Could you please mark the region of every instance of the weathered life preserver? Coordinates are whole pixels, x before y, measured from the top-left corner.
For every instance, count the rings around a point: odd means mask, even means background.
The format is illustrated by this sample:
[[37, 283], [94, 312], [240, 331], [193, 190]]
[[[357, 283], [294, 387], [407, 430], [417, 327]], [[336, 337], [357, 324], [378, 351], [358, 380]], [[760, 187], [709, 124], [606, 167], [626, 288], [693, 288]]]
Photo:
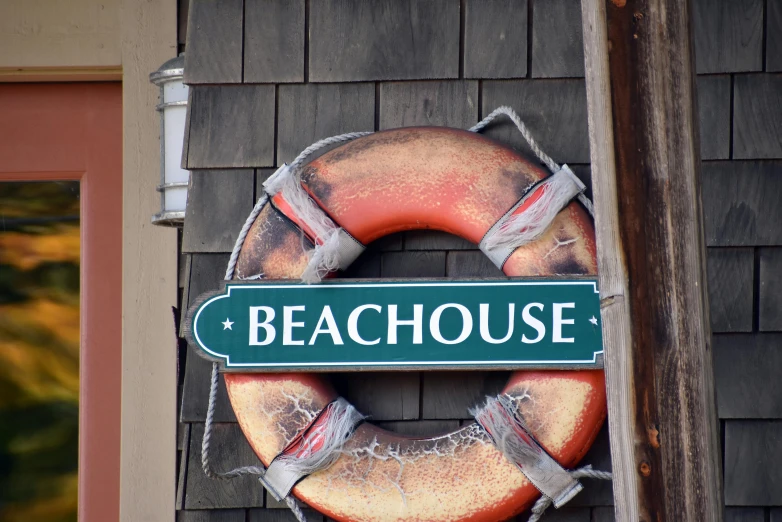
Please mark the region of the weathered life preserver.
[[[511, 150], [474, 133], [444, 128], [408, 128], [375, 133], [340, 146], [305, 166], [301, 174], [302, 185], [313, 199], [340, 226], [364, 245], [388, 234], [410, 229], [434, 229], [451, 233], [478, 244], [490, 228], [526, 194], [529, 201], [536, 197], [534, 184], [547, 176], [545, 172]], [[521, 512], [536, 499], [540, 492], [504, 457], [481, 428], [473, 423], [450, 433], [430, 438], [405, 437], [363, 422], [357, 429], [334, 464], [298, 483], [292, 491], [298, 498], [337, 521], [501, 521]], [[587, 452], [607, 415], [603, 370], [514, 371], [503, 393], [515, 398], [530, 433], [563, 467], [573, 467]], [[253, 449], [267, 467], [337, 396], [326, 380], [316, 374], [224, 374], [234, 412]], [[597, 271], [593, 223], [581, 205], [573, 201], [560, 212], [540, 239], [516, 249], [501, 266], [507, 276], [595, 275]], [[250, 229], [239, 256], [235, 278], [244, 278], [261, 272], [268, 279], [299, 278], [308, 263], [308, 252], [317, 238], [305, 245], [298, 218], [279, 193], [263, 208]]]

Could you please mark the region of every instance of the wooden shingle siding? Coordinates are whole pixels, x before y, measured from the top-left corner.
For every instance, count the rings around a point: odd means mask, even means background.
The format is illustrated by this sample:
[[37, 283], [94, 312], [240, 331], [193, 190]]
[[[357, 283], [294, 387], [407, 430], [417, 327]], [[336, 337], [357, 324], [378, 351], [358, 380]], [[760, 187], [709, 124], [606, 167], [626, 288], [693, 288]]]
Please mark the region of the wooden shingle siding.
[[[713, 342], [715, 377], [717, 384], [717, 403], [719, 417], [725, 419], [767, 419], [782, 418], [782, 388], [779, 384], [778, 376], [782, 367], [782, 334], [770, 334], [714, 335]], [[782, 472], [780, 476], [782, 482]]]
[[185, 82], [189, 84], [216, 83], [242, 83], [242, 66], [243, 0], [190, 0], [185, 59]]
[[[545, 152], [559, 163], [590, 163], [587, 127], [586, 91], [584, 81], [579, 79], [555, 79], [553, 80], [521, 80], [485, 81], [483, 85], [482, 114], [487, 115], [498, 106], [509, 105], [515, 109]], [[513, 146], [531, 155], [517, 128], [508, 119], [502, 119], [483, 132], [488, 136]]]
[[[193, 423], [190, 444], [190, 456], [187, 473], [187, 491], [185, 499], [185, 509], [214, 509], [262, 507], [264, 498], [263, 489], [258, 482], [257, 477], [247, 476], [229, 480], [213, 480], [205, 475], [201, 463], [201, 449], [204, 433], [204, 423]], [[236, 423], [217, 423], [212, 426], [212, 435], [210, 441], [210, 460], [213, 471], [224, 472], [242, 466], [260, 466], [261, 462], [256, 456]]]
[[[596, 480], [584, 480], [582, 483], [585, 487], [583, 491], [576, 496], [568, 505], [575, 506], [613, 506], [614, 502], [613, 497], [612, 483], [610, 481]], [[611, 471], [612, 468], [610, 450], [610, 444], [607, 424], [605, 424], [598, 435], [593, 445], [578, 466], [579, 467], [591, 465], [593, 469]]]
[[782, 2], [779, 0], [767, 0], [766, 25], [766, 71], [771, 72], [778, 72], [782, 71]]
[[[591, 190], [580, 14], [577, 0], [193, 0], [180, 11], [189, 13], [186, 55], [186, 81], [191, 85], [183, 164], [193, 172], [182, 242], [183, 307], [200, 293], [219, 286], [235, 238], [267, 177], [317, 139], [343, 132], [428, 124], [467, 128], [503, 103], [516, 109], [547, 153], [558, 163], [567, 162]], [[782, 0], [692, 0], [697, 71], [708, 74], [697, 79], [702, 167], [702, 188], [717, 402], [724, 429], [725, 522], [782, 522], [782, 463], [782, 388], [776, 384], [782, 358], [782, 305], [782, 73]], [[338, 391], [383, 428], [414, 436], [432, 435], [470, 421], [467, 408], [502, 390], [509, 372], [403, 372], [399, 373], [332, 374], [329, 378]], [[211, 365], [189, 349], [180, 369], [184, 376], [180, 414], [183, 432], [177, 507], [182, 522], [294, 522], [286, 506], [266, 496], [256, 479], [213, 482], [202, 475], [200, 453]], [[409, 231], [378, 239], [340, 278], [503, 276], [473, 244], [437, 231]], [[221, 377], [218, 395], [215, 466], [221, 469], [256, 462], [236, 424]], [[611, 482], [583, 480], [585, 488], [565, 509], [546, 512], [545, 521], [613, 522]], [[606, 426], [582, 462], [598, 469], [612, 469]], [[485, 134], [530, 156], [515, 127], [503, 118]], [[309, 521], [320, 522], [324, 517], [306, 508]], [[219, 454], [232, 445], [239, 450]]]
[[304, 81], [305, 0], [245, 0], [244, 43], [244, 83], [280, 83]]
[[782, 199], [782, 176], [779, 175], [782, 162], [762, 161], [732, 161], [728, 162], [705, 162], [702, 167], [702, 192], [707, 246], [747, 246], [782, 245], [782, 207], [779, 203]]
[[759, 252], [760, 264], [759, 283], [759, 327], [761, 331], [782, 331], [782, 248], [761, 248]]
[[482, 403], [486, 396], [495, 395], [501, 391], [505, 385], [509, 376], [509, 372], [478, 372], [474, 371], [448, 372], [429, 371], [423, 373], [422, 392], [422, 414], [424, 419], [470, 419], [468, 408]]
[[734, 81], [734, 122], [733, 137], [734, 143], [733, 158], [741, 159], [782, 158], [782, 74], [750, 74], [746, 75], [736, 75]]
[[478, 123], [478, 81], [420, 81], [418, 82], [392, 82], [380, 84], [379, 115], [379, 130], [413, 126], [444, 126], [466, 129]]
[[724, 518], [724, 522], [766, 522], [764, 508], [751, 508], [729, 507], [725, 509]]
[[465, 78], [490, 78], [494, 79], [523, 78], [527, 73], [527, 41], [528, 13], [527, 0], [467, 0], [463, 3], [464, 9], [464, 57], [463, 70]]
[[383, 254], [381, 260], [381, 272], [383, 277], [445, 277], [445, 267], [446, 253], [437, 251], [431, 252], [407, 252], [388, 252]]
[[366, 131], [374, 131], [375, 109], [375, 86], [370, 83], [354, 83], [350, 84], [317, 84], [279, 85], [279, 105], [277, 160], [278, 164], [289, 163], [304, 149], [320, 139], [349, 132]]
[[431, 230], [414, 230], [405, 233], [405, 250], [475, 250], [479, 247], [470, 242], [457, 236], [450, 235]]
[[597, 507], [593, 509], [592, 520], [591, 522], [614, 522], [615, 520], [614, 511], [613, 507]]
[[[207, 410], [211, 369], [211, 362], [198, 356], [193, 348], [189, 347], [184, 369], [185, 373], [183, 394], [180, 415], [181, 422], [204, 422]], [[224, 276], [229, 254], [196, 254], [191, 256], [191, 264], [188, 307], [197, 296], [204, 292], [218, 289]], [[223, 378], [220, 376], [218, 393], [215, 411], [215, 422], [235, 422], [235, 416], [229, 402]]]
[[459, 420], [421, 420], [417, 421], [404, 421], [382, 422], [377, 423], [377, 426], [390, 431], [404, 435], [414, 437], [429, 437], [447, 433], [455, 430], [459, 428], [460, 424]]
[[255, 173], [251, 168], [238, 170], [206, 171], [199, 170], [191, 172], [185, 223], [181, 248], [184, 253], [199, 252], [218, 253], [231, 252], [242, 225], [253, 207], [254, 177]]
[[584, 77], [584, 57], [581, 12], [580, 2], [571, 0], [541, 0], [532, 2], [532, 51], [531, 66], [532, 78]]
[[259, 167], [274, 166], [275, 89], [274, 85], [225, 85], [217, 86], [191, 86], [192, 92], [189, 114], [188, 158], [187, 165], [189, 169]]
[[754, 253], [752, 248], [712, 248], [708, 250], [707, 257], [710, 317], [713, 332], [751, 332], [753, 323], [753, 310], [754, 296], [753, 287]]
[[763, 8], [764, 0], [693, 0], [692, 5], [696, 62], [697, 74], [757, 71], [762, 70], [763, 42]]
[[199, 510], [181, 511], [177, 513], [176, 522], [245, 522], [245, 510], [241, 509], [235, 509], [229, 510]]
[[364, 373], [350, 373], [332, 374], [331, 381], [338, 393], [343, 396], [347, 397], [356, 408], [365, 415], [371, 415], [372, 421], [389, 421], [418, 419], [420, 414], [419, 384], [420, 380], [419, 372], [366, 372]]
[[309, 27], [309, 82], [363, 81], [441, 78], [459, 78], [460, 7], [459, 0], [380, 0], [369, 2], [362, 0], [321, 0], [310, 4]]
[[484, 277], [504, 277], [504, 273], [498, 268], [493, 263], [488, 257], [478, 250], [473, 250], [469, 251], [458, 251], [448, 252], [446, 264], [446, 277], [470, 277], [479, 274]]
[[699, 111], [699, 116], [701, 151], [701, 160], [729, 159], [730, 155], [731, 116], [731, 77], [727, 75], [711, 75], [697, 77], [697, 95]]
[[747, 420], [726, 422], [725, 433], [725, 464], [724, 475], [725, 503], [729, 506], [782, 506], [782, 473], [779, 466], [782, 461], [782, 421]]

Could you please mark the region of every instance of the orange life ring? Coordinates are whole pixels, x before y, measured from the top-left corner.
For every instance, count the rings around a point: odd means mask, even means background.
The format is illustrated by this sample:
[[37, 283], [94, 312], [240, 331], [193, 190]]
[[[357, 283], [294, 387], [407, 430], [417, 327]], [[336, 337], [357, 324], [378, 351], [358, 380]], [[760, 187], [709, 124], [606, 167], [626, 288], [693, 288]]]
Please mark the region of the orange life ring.
[[[375, 133], [340, 146], [303, 167], [302, 186], [339, 226], [365, 245], [385, 235], [411, 229], [438, 229], [478, 243], [487, 231], [546, 173], [511, 150], [474, 133], [446, 128], [408, 128]], [[495, 447], [479, 426], [472, 424], [445, 435], [424, 439], [401, 436], [364, 422], [356, 430], [336, 463], [298, 483], [293, 490], [296, 497], [337, 521], [499, 521], [521, 513], [540, 493]], [[515, 371], [503, 392], [519, 399], [521, 413], [529, 429], [541, 445], [564, 467], [572, 467], [582, 458], [594, 440], [606, 416], [605, 384], [602, 370]], [[266, 466], [337, 396], [325, 379], [317, 374], [224, 374], [234, 412], [253, 449]], [[559, 213], [543, 237], [515, 250], [502, 267], [506, 276], [591, 275], [597, 274], [594, 229], [589, 216], [578, 203], [572, 202]], [[295, 217], [279, 194], [265, 206], [250, 229], [239, 256], [235, 278], [263, 273], [267, 279], [298, 278], [309, 261]]]

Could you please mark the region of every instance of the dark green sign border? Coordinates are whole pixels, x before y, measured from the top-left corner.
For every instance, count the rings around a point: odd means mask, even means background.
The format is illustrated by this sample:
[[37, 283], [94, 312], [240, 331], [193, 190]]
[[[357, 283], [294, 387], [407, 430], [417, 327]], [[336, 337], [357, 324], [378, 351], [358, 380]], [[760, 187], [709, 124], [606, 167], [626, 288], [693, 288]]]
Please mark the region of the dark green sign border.
[[331, 280], [315, 285], [308, 285], [290, 280], [277, 280], [244, 282], [240, 281], [224, 281], [221, 289], [200, 295], [187, 312], [184, 330], [185, 336], [201, 357], [220, 364], [223, 371], [236, 372], [293, 372], [366, 371], [459, 370], [480, 369], [484, 370], [537, 369], [598, 369], [603, 367], [603, 350], [594, 351], [592, 360], [510, 361], [388, 361], [273, 363], [243, 363], [231, 365], [229, 355], [214, 352], [204, 345], [193, 327], [205, 307], [218, 300], [229, 298], [234, 290], [261, 289], [267, 290], [296, 288], [305, 291], [322, 286], [349, 287], [405, 287], [432, 288], [455, 285], [484, 287], [499, 286], [591, 286], [594, 290], [596, 307], [595, 316], [599, 322], [599, 294], [596, 278], [570, 277], [561, 279], [541, 278], [478, 279], [462, 278], [458, 280], [448, 279], [435, 279]]

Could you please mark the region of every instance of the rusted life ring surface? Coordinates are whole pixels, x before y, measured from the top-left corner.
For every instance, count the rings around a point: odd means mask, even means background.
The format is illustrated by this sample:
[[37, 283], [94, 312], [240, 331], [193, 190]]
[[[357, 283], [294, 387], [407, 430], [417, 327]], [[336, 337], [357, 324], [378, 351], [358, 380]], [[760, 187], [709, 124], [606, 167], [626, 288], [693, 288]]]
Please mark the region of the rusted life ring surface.
[[[444, 128], [407, 128], [376, 133], [331, 150], [304, 168], [301, 179], [306, 190], [337, 223], [365, 245], [385, 235], [411, 229], [438, 229], [478, 244], [486, 231], [524, 195], [526, 189], [547, 174], [509, 149], [474, 133]], [[301, 481], [292, 491], [298, 498], [335, 520], [356, 522], [417, 521], [495, 521], [507, 519], [527, 508], [540, 494], [499, 451], [475, 423], [445, 435], [423, 439], [401, 436], [366, 423], [359, 426], [336, 464]], [[574, 467], [593, 442], [606, 416], [605, 380], [601, 370], [577, 371], [514, 371], [503, 392], [515, 397], [528, 429], [563, 467]], [[265, 466], [337, 396], [324, 377], [314, 374], [226, 374], [225, 379], [233, 408], [246, 437]], [[515, 251], [502, 268], [507, 276], [596, 275], [594, 228], [582, 206], [572, 202], [560, 213], [542, 238]], [[288, 207], [277, 195], [262, 211], [247, 236], [238, 261], [236, 278], [262, 273], [269, 279], [298, 278], [308, 263], [300, 231], [280, 211]]]

